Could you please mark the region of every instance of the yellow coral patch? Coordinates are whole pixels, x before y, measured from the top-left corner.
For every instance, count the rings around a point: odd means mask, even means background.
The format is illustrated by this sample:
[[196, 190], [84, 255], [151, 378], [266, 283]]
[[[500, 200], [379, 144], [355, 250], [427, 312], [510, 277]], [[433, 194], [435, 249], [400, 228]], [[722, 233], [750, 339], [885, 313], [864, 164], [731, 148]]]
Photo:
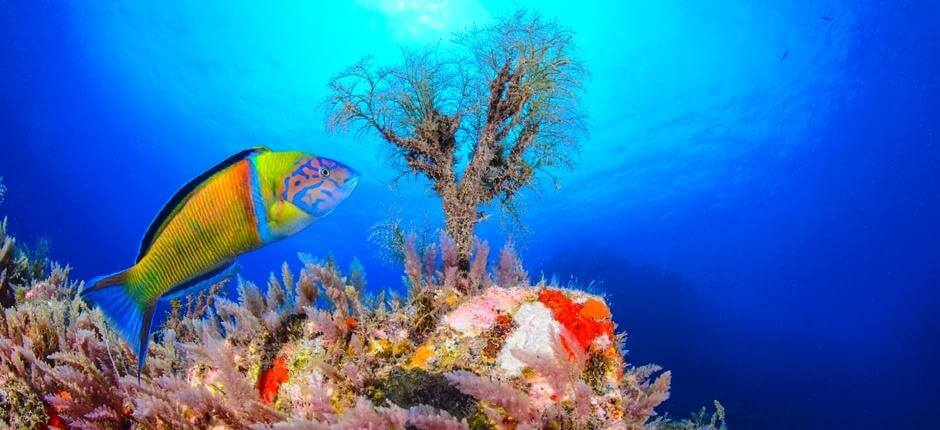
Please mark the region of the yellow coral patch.
[[388, 340], [384, 339], [376, 339], [374, 338], [369, 340], [367, 348], [367, 353], [371, 355], [383, 354], [390, 350], [392, 345]]
[[536, 377], [538, 375], [531, 367], [525, 366], [521, 371], [521, 375], [525, 380], [529, 381]]
[[457, 305], [460, 301], [461, 297], [456, 294], [456, 293], [452, 291], [446, 296], [445, 296], [443, 300], [445, 304], [446, 304], [450, 307], [453, 307]]
[[407, 353], [411, 350], [412, 346], [410, 342], [405, 341], [401, 342], [398, 342], [392, 345], [392, 356], [401, 356]]
[[408, 367], [413, 368], [427, 369], [429, 360], [435, 356], [435, 349], [433, 344], [427, 343], [418, 348], [413, 355]]

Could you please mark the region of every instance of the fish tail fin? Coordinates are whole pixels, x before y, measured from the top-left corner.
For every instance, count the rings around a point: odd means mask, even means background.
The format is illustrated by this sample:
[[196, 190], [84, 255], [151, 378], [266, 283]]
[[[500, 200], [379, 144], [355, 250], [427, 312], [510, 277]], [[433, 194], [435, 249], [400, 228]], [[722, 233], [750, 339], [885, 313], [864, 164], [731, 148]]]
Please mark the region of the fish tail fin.
[[89, 282], [81, 292], [81, 297], [93, 307], [98, 306], [104, 314], [131, 347], [137, 356], [138, 381], [147, 354], [155, 301], [144, 301], [131, 291], [132, 286], [127, 284], [127, 270], [113, 274], [95, 278]]

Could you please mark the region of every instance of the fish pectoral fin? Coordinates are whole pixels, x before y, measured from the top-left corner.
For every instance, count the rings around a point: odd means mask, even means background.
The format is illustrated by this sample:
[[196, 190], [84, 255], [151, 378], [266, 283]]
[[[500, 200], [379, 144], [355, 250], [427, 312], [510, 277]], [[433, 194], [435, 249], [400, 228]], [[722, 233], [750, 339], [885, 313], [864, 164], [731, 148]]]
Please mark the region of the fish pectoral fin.
[[270, 231], [275, 237], [282, 238], [294, 234], [308, 225], [313, 221], [313, 217], [295, 204], [285, 201], [279, 201], [271, 205], [268, 213], [269, 227]]
[[137, 357], [138, 380], [145, 361], [148, 348], [155, 303], [151, 301], [141, 301], [138, 295], [132, 294], [132, 287], [125, 283], [125, 272], [120, 272], [109, 276], [101, 277], [91, 280], [81, 293], [81, 297], [93, 306], [98, 306], [117, 331], [130, 346]]
[[309, 215], [296, 205], [290, 202], [281, 200], [276, 202], [269, 207], [268, 215], [270, 222], [277, 224], [284, 224]]
[[174, 287], [161, 296], [160, 299], [173, 300], [187, 296], [197, 294], [217, 283], [224, 281], [225, 279], [235, 275], [239, 271], [239, 267], [234, 261], [223, 265], [216, 269], [187, 282]]

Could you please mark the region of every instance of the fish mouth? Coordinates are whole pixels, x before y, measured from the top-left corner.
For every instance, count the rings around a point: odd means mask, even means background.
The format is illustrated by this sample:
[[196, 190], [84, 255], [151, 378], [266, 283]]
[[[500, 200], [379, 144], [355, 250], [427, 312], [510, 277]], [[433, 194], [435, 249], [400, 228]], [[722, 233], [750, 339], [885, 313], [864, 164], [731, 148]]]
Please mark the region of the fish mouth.
[[345, 182], [344, 187], [344, 194], [347, 196], [353, 192], [358, 185], [360, 179], [360, 175], [356, 172], [352, 172], [349, 178]]

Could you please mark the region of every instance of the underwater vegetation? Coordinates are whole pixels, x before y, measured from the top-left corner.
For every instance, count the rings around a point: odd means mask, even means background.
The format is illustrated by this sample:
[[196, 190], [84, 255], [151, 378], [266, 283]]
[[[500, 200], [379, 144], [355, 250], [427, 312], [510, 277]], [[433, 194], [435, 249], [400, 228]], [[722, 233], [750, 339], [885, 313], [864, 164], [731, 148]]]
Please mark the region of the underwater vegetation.
[[582, 84], [588, 72], [578, 57], [572, 31], [552, 20], [543, 19], [539, 14], [520, 11], [486, 27], [472, 27], [457, 35], [453, 41], [457, 48], [443, 53], [435, 45], [416, 50], [403, 50], [401, 65], [377, 66], [368, 56], [331, 79], [328, 128], [335, 130], [355, 129], [360, 135], [377, 137], [386, 143], [390, 153], [390, 164], [400, 172], [400, 177], [410, 175], [427, 179], [435, 194], [441, 198], [445, 232], [456, 242], [459, 269], [468, 270], [475, 224], [489, 217], [480, 208], [497, 200], [508, 215], [518, 221], [517, 197], [524, 188], [534, 188], [538, 171], [549, 175], [552, 168], [572, 166], [584, 128], [584, 113], [579, 106]]
[[7, 233], [7, 221], [5, 217], [0, 223], [0, 305], [7, 307], [13, 306], [17, 301], [17, 294], [23, 294], [23, 287], [28, 286], [35, 280], [43, 278], [50, 264], [46, 255], [49, 241], [42, 240], [31, 250], [23, 244], [17, 244], [16, 239]]
[[532, 286], [511, 245], [503, 247], [493, 267], [488, 267], [489, 248], [485, 242], [476, 242], [469, 277], [458, 276], [458, 255], [453, 241], [445, 238], [420, 250], [409, 237], [402, 252], [407, 295], [367, 295], [362, 267], [355, 262], [344, 275], [335, 262], [301, 255], [298, 271], [285, 262], [278, 277], [272, 273], [264, 290], [238, 277], [236, 300], [217, 295], [224, 281], [196, 296], [176, 301], [169, 315], [154, 333], [149, 356], [138, 381], [136, 355], [98, 310], [79, 298], [84, 283], [69, 280], [69, 268], [54, 264], [39, 274], [27, 270], [8, 285], [16, 300], [0, 313], [0, 422], [15, 428], [98, 428], [414, 429], [567, 429], [724, 429], [724, 414], [719, 404], [715, 414], [703, 412], [681, 422], [656, 416], [655, 408], [668, 398], [671, 374], [651, 365], [627, 366], [621, 341], [604, 298], [540, 282]]

